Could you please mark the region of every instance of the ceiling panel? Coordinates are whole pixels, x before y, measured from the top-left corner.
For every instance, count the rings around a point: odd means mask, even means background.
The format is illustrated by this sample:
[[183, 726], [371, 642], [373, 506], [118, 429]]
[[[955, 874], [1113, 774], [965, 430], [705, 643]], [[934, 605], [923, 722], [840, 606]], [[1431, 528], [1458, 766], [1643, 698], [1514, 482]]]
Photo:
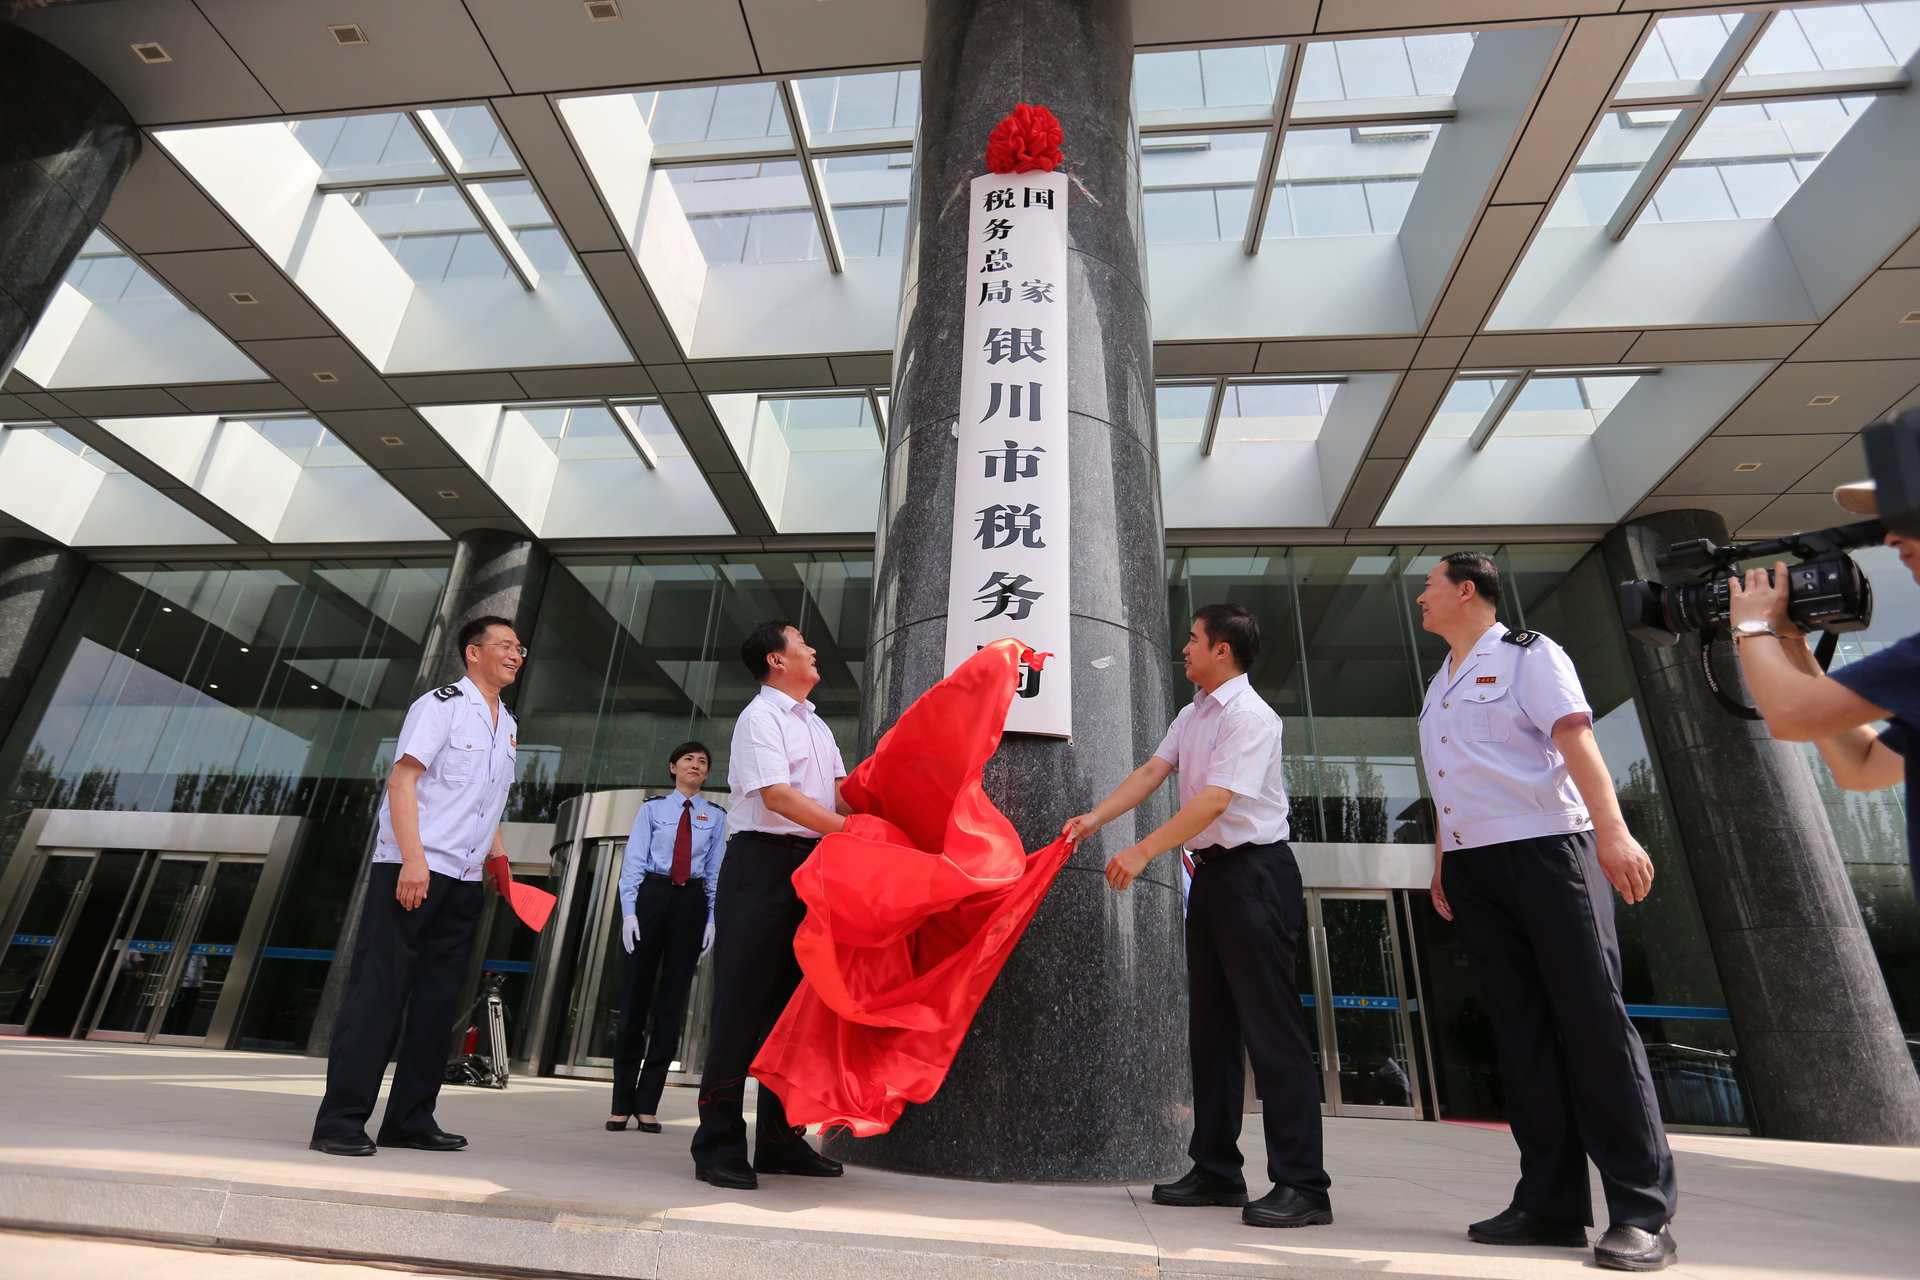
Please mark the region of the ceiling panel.
[[[149, 255], [143, 262], [182, 298], [234, 340], [331, 336], [336, 330], [262, 252], [249, 248]], [[251, 303], [234, 298], [235, 292], [252, 299]]]
[[1626, 362], [1632, 364], [1658, 364], [1695, 362], [1732, 363], [1785, 359], [1814, 331], [1814, 326], [1741, 326], [1732, 328], [1651, 330], [1643, 333], [1626, 354]]
[[1920, 323], [1900, 323], [1903, 316], [1920, 309], [1920, 268], [1877, 271], [1829, 317], [1795, 355], [1803, 360], [1911, 358], [1920, 357]]
[[1320, 0], [1213, 0], [1197, 5], [1185, 0], [1133, 0], [1133, 36], [1137, 45], [1188, 45], [1226, 39], [1275, 39], [1312, 33]]
[[[1920, 360], [1899, 361], [1858, 361], [1784, 364], [1774, 371], [1715, 429], [1715, 436], [1783, 434], [1842, 434], [1855, 432], [1920, 383]], [[1830, 395], [1839, 397], [1832, 405], [1816, 405], [1809, 402]]]
[[103, 219], [104, 228], [124, 247], [138, 254], [249, 247], [250, 241], [173, 162], [163, 148], [149, 140], [115, 192]]
[[[304, 404], [317, 409], [387, 408], [401, 404], [400, 398], [344, 338], [315, 338], [243, 342], [244, 352], [289, 388]], [[332, 381], [322, 380], [317, 374], [331, 374]]]
[[[143, 125], [272, 114], [279, 110], [274, 100], [192, 0], [119, 0], [107, 3], [61, 5], [16, 11], [13, 20], [68, 53], [97, 76]], [[172, 61], [149, 64], [131, 50], [133, 43], [159, 43]], [[265, 7], [274, 0], [245, 0]]]
[[917, 63], [921, 59], [925, 16], [922, 0], [783, 0], [738, 0], [748, 22], [753, 43], [763, 70], [769, 73], [844, 66], [851, 67]]
[[467, 6], [515, 93], [626, 86], [757, 75], [760, 70], [738, 5], [729, 0], [719, 3], [690, 3], [685, 0], [620, 0], [620, 21], [591, 22], [579, 0], [467, 0]]
[[[1708, 437], [1653, 492], [1658, 496], [1741, 493], [1748, 494], [1781, 494], [1830, 455], [1835, 446], [1831, 436], [1778, 436]], [[1735, 471], [1737, 465], [1761, 463], [1756, 471]]]

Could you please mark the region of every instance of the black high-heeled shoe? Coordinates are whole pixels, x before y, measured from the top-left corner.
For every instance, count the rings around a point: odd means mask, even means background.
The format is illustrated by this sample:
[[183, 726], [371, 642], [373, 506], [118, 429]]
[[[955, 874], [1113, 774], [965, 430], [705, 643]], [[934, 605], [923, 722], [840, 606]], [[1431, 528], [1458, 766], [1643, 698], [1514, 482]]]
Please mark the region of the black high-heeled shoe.
[[619, 1132], [624, 1131], [627, 1127], [629, 1117], [624, 1117], [617, 1121], [613, 1120], [605, 1121], [605, 1130], [613, 1132]]
[[636, 1119], [636, 1125], [639, 1131], [643, 1133], [659, 1133], [663, 1131], [663, 1125], [659, 1122], [649, 1122]]

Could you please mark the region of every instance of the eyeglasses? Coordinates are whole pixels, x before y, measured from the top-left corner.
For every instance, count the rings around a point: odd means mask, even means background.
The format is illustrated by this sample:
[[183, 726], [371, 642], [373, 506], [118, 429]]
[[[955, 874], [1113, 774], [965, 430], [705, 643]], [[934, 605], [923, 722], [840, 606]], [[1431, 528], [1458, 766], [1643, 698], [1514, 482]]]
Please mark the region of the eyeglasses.
[[529, 649], [525, 646], [510, 642], [489, 642], [475, 645], [482, 648], [495, 647], [517, 651], [517, 655], [524, 660], [529, 656]]

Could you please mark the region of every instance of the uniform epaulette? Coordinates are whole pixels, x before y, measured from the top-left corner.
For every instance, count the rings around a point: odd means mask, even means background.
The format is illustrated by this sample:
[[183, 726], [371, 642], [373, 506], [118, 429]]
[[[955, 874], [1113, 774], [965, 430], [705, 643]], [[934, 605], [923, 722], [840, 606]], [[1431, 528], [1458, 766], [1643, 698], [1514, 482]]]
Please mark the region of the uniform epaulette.
[[1528, 630], [1521, 631], [1509, 631], [1501, 637], [1503, 642], [1516, 645], [1525, 648], [1542, 638], [1541, 633]]
[[444, 702], [458, 696], [460, 691], [457, 685], [449, 685], [433, 690], [433, 695], [436, 699]]

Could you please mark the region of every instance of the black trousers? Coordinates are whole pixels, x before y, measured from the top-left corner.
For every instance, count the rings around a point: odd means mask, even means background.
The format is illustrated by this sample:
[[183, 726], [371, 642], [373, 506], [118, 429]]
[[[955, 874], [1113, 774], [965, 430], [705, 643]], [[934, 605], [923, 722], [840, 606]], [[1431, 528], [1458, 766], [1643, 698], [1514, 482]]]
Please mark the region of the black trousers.
[[670, 877], [649, 873], [636, 888], [635, 913], [641, 935], [624, 965], [622, 1000], [614, 1040], [613, 1115], [655, 1115], [670, 1066], [679, 1049], [683, 1022], [708, 914], [704, 881], [695, 879], [676, 887]]
[[1269, 1178], [1320, 1203], [1328, 1204], [1330, 1180], [1323, 1163], [1321, 1087], [1301, 1009], [1295, 976], [1297, 939], [1305, 917], [1302, 879], [1288, 844], [1243, 845], [1196, 868], [1189, 894], [1186, 927], [1190, 1011], [1189, 1036], [1194, 1095], [1194, 1129], [1188, 1151], [1198, 1169], [1213, 1177], [1244, 1186], [1239, 1138], [1244, 1110], [1245, 1060], [1250, 1062], [1262, 1103]]
[[363, 1132], [373, 1109], [387, 1062], [397, 1062], [378, 1141], [435, 1130], [434, 1107], [448, 1060], [454, 1022], [483, 903], [483, 884], [431, 873], [427, 898], [410, 913], [395, 900], [400, 864], [372, 864], [349, 977], [329, 1048], [326, 1092], [314, 1121], [314, 1138], [343, 1137]]
[[[697, 1167], [748, 1162], [742, 1094], [750, 1065], [803, 976], [793, 952], [793, 938], [806, 912], [790, 878], [811, 850], [763, 840], [751, 831], [730, 837], [715, 892], [716, 937], [713, 952], [714, 1000], [707, 1058], [698, 1099], [699, 1125], [690, 1148]], [[782, 1145], [799, 1140], [777, 1095], [763, 1085], [758, 1094], [756, 1131], [758, 1145]]]
[[1660, 1117], [1642, 1040], [1625, 1012], [1612, 888], [1599, 869], [1592, 831], [1445, 852], [1442, 863], [1442, 886], [1492, 1016], [1511, 1129], [1520, 1151], [1521, 1175], [1511, 1203], [1540, 1217], [1586, 1225], [1593, 1221], [1587, 1159], [1599, 1169], [1612, 1224], [1656, 1230], [1673, 1218], [1677, 1196], [1674, 1166]]

